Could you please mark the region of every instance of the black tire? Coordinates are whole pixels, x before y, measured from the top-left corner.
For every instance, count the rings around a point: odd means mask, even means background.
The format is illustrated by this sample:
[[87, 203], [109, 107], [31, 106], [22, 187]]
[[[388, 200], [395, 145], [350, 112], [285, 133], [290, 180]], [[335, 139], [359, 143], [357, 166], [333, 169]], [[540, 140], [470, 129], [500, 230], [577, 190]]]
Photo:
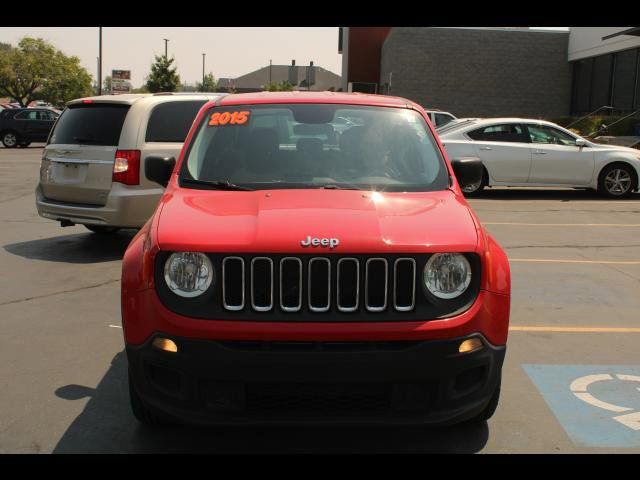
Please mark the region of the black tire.
[[461, 188], [464, 196], [467, 197], [472, 197], [480, 195], [485, 187], [488, 185], [488, 174], [485, 168], [483, 166], [483, 174], [480, 183], [470, 187], [469, 186], [464, 189]]
[[84, 225], [87, 229], [95, 233], [100, 234], [112, 234], [117, 232], [120, 228], [118, 227], [103, 226], [97, 225]]
[[598, 184], [598, 193], [608, 198], [626, 198], [630, 196], [633, 191], [637, 189], [638, 185], [638, 178], [635, 170], [631, 165], [624, 163], [615, 163], [605, 166], [599, 175]]
[[5, 148], [14, 148], [20, 143], [19, 140], [17, 133], [13, 131], [6, 131], [2, 133], [2, 135], [1, 140]]
[[131, 377], [131, 373], [128, 374], [129, 388], [130, 402], [133, 414], [138, 421], [144, 425], [150, 427], [156, 427], [162, 425], [164, 422], [162, 418], [151, 410], [145, 403], [139, 395], [136, 390]]
[[479, 414], [472, 418], [467, 421], [469, 423], [479, 423], [484, 422], [488, 420], [492, 417], [496, 410], [499, 403], [500, 394], [501, 386], [501, 376], [498, 381], [497, 385], [491, 398], [489, 402], [485, 408]]

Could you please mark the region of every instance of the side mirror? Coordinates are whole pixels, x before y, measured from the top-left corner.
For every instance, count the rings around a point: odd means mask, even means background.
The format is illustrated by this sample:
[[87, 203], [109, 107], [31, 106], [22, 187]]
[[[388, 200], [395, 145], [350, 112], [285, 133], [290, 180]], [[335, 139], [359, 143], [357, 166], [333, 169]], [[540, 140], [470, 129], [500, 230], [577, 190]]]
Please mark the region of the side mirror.
[[478, 184], [482, 181], [483, 169], [482, 161], [477, 157], [460, 157], [452, 160], [451, 163], [457, 180], [461, 188]]
[[165, 187], [167, 186], [176, 162], [174, 157], [148, 156], [145, 160], [145, 174], [148, 179], [157, 183]]
[[577, 138], [575, 142], [576, 146], [580, 148], [584, 147], [586, 144], [586, 143], [585, 139], [581, 138]]

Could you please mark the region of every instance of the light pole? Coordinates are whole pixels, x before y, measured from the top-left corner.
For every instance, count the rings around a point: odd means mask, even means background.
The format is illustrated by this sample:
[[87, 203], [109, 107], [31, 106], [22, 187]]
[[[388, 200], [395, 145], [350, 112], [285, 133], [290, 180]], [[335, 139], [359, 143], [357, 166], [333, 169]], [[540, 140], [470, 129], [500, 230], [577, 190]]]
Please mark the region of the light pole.
[[167, 58], [168, 53], [168, 49], [167, 44], [168, 46], [169, 39], [165, 39], [167, 38], [163, 39], [165, 43], [165, 58]]
[[202, 53], [202, 63], [202, 88], [204, 92], [205, 74], [205, 61], [206, 53]]
[[98, 96], [102, 95], [102, 27], [99, 27], [99, 47], [98, 66], [98, 70], [97, 74], [98, 80]]
[[269, 85], [271, 85], [272, 81], [272, 61], [270, 58], [269, 73]]

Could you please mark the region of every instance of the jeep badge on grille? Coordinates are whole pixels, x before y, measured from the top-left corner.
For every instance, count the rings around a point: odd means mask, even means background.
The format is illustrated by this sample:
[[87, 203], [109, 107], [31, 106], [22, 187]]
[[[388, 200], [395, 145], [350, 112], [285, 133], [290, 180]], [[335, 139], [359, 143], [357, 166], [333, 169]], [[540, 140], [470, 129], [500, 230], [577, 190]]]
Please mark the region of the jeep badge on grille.
[[308, 237], [300, 242], [302, 247], [306, 247], [310, 246], [315, 247], [328, 247], [332, 249], [338, 246], [340, 242], [338, 238], [318, 238], [307, 236]]

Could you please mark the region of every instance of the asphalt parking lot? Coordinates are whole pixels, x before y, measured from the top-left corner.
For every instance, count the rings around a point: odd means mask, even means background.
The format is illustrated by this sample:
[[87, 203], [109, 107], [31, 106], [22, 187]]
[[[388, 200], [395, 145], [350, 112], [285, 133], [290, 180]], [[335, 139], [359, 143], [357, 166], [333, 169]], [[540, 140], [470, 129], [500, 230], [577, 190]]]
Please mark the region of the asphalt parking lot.
[[42, 145], [23, 149], [0, 149], [0, 323], [0, 453], [97, 452], [320, 453], [387, 453], [474, 452], [499, 453], [640, 453], [640, 195], [621, 201], [608, 201], [586, 191], [537, 189], [493, 189], [470, 202], [484, 223], [506, 250], [510, 259], [513, 285], [510, 334], [504, 370], [502, 396], [496, 415], [485, 425], [436, 429], [412, 428], [241, 428], [207, 429], [172, 426], [154, 432], [141, 427], [130, 413], [120, 317], [119, 281], [120, 259], [134, 232], [125, 230], [106, 240], [79, 226], [65, 228], [38, 216], [33, 202]]

